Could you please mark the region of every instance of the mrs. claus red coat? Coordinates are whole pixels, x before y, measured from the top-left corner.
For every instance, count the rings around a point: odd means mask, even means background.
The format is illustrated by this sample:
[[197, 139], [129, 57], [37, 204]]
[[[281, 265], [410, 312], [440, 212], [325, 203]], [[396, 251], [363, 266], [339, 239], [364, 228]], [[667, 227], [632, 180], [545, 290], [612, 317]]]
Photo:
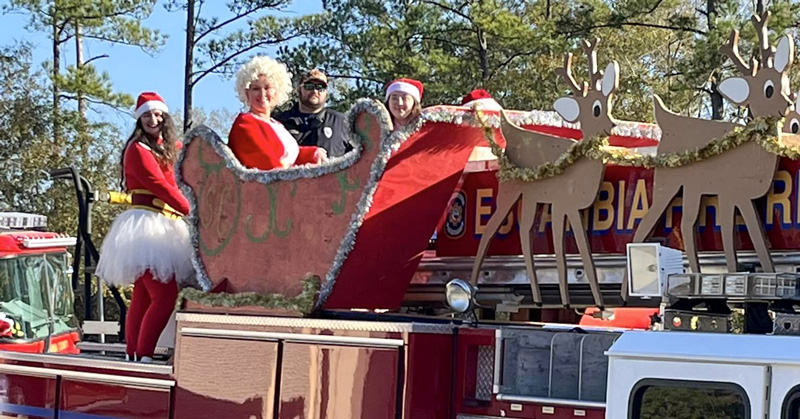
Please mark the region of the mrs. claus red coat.
[[291, 135], [279, 122], [272, 120], [268, 121], [249, 113], [241, 113], [236, 119], [229, 134], [228, 145], [233, 153], [243, 165], [249, 168], [255, 168], [266, 170], [310, 163], [316, 163], [314, 155], [318, 147], [308, 146], [298, 146], [296, 141]]

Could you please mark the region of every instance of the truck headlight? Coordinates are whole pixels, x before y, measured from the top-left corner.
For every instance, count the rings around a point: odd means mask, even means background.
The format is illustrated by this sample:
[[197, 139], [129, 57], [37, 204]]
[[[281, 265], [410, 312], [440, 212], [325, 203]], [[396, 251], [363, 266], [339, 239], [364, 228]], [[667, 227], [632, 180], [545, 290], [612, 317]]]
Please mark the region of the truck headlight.
[[469, 283], [460, 279], [454, 279], [446, 284], [446, 300], [449, 307], [453, 310], [459, 313], [463, 313], [474, 307], [474, 300], [476, 289]]

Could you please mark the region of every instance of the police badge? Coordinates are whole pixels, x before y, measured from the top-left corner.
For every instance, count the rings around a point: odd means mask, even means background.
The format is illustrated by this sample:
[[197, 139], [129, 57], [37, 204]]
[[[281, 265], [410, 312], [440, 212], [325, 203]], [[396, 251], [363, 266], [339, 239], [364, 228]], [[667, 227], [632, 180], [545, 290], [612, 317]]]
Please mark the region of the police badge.
[[323, 128], [323, 132], [326, 137], [327, 138], [331, 138], [333, 133], [331, 127], [326, 126], [326, 127]]

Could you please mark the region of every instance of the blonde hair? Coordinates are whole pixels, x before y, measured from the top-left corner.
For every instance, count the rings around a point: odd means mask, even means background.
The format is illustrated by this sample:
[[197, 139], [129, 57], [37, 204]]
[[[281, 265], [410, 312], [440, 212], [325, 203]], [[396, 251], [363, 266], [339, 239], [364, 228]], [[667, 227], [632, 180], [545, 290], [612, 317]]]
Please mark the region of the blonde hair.
[[258, 79], [259, 76], [264, 75], [268, 80], [270, 84], [274, 86], [276, 92], [274, 103], [270, 104], [274, 107], [280, 106], [289, 100], [290, 95], [292, 88], [291, 76], [285, 64], [279, 62], [267, 56], [256, 56], [246, 63], [237, 71], [236, 78], [236, 90], [238, 98], [245, 106], [249, 106], [246, 92], [252, 82]]

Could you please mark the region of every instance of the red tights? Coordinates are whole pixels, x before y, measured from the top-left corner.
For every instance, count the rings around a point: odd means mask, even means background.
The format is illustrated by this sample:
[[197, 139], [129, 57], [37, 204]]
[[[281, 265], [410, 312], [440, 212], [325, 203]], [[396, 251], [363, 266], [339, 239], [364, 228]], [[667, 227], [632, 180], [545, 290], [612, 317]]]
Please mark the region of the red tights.
[[146, 356], [152, 358], [159, 338], [167, 323], [174, 309], [178, 293], [176, 281], [172, 280], [167, 283], [161, 282], [154, 278], [149, 270], [135, 280], [131, 304], [127, 315], [125, 336], [127, 344], [126, 352], [133, 360], [134, 354], [140, 359]]

